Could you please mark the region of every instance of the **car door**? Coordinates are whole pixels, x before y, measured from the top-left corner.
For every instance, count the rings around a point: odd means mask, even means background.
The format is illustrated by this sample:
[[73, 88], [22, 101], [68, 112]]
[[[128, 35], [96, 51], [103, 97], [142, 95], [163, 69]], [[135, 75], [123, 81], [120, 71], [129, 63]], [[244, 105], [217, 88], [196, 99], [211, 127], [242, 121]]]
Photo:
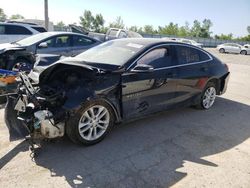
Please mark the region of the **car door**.
[[208, 63], [211, 63], [212, 57], [207, 53], [206, 52], [194, 47], [182, 45], [175, 45], [176, 54], [177, 56], [178, 62], [177, 71], [176, 69], [177, 75], [176, 77], [177, 81], [177, 85], [175, 102], [178, 103], [187, 102], [194, 97], [201, 93], [205, 85], [210, 73], [209, 71]]
[[72, 56], [75, 56], [87, 50], [88, 49], [93, 47], [97, 45], [97, 41], [95, 41], [89, 38], [83, 36], [77, 35], [72, 35], [73, 42], [72, 47]]
[[[44, 41], [41, 41], [37, 46], [37, 53], [44, 54], [54, 54], [66, 56], [71, 56], [73, 53], [71, 47], [71, 35], [60, 35], [58, 36], [52, 37]], [[39, 44], [41, 44], [42, 43], [47, 43], [47, 47], [45, 48], [39, 48]]]
[[[164, 109], [173, 104], [175, 93], [176, 87], [176, 83], [175, 78], [176, 72], [175, 68], [171, 68], [174, 60], [173, 51], [171, 46], [158, 47], [160, 48], [153, 49], [143, 55], [131, 66], [127, 72], [122, 75], [122, 93], [123, 115], [124, 119], [132, 118], [155, 112]], [[141, 64], [150, 65], [155, 69], [151, 72], [134, 72], [130, 70]]]

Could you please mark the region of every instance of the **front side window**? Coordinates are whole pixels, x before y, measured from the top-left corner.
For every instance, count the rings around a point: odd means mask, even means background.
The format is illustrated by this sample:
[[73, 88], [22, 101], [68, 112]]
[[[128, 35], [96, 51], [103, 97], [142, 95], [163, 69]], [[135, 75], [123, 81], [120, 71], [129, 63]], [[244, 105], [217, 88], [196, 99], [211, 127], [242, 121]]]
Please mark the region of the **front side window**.
[[155, 68], [160, 68], [167, 67], [172, 65], [172, 56], [170, 52], [169, 48], [157, 48], [159, 49], [155, 49], [149, 52], [136, 62], [138, 63], [136, 64], [145, 64], [153, 66]]
[[197, 62], [205, 61], [210, 59], [210, 57], [205, 53], [197, 49], [185, 46], [176, 46], [176, 52], [178, 60], [179, 65], [186, 64]]
[[70, 36], [66, 35], [65, 36], [61, 36], [53, 37], [45, 41], [42, 42], [48, 43], [47, 44], [48, 48], [54, 48], [69, 47], [70, 45]]
[[31, 35], [32, 33], [32, 32], [28, 30], [28, 29], [22, 26], [8, 25], [4, 26], [6, 27], [6, 29], [5, 33], [9, 35]]

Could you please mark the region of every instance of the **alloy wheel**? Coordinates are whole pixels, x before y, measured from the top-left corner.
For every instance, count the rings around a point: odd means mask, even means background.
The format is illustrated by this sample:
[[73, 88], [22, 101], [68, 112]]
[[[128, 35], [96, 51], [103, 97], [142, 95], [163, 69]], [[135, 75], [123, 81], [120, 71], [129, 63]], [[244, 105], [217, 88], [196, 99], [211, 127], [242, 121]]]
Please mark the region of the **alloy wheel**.
[[202, 103], [205, 109], [208, 109], [214, 104], [216, 96], [216, 89], [213, 87], [208, 87], [205, 92], [203, 96]]
[[106, 131], [109, 125], [110, 121], [110, 115], [108, 109], [105, 107], [100, 105], [96, 105], [87, 109], [83, 114], [79, 121], [78, 128], [79, 133], [82, 138], [88, 141], [91, 141], [96, 140], [102, 136]]

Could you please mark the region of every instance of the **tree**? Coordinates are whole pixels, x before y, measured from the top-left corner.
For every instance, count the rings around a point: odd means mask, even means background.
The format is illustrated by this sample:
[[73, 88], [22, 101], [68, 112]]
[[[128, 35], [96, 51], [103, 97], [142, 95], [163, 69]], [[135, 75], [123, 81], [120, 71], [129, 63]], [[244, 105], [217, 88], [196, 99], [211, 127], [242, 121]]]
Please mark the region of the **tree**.
[[195, 37], [210, 38], [212, 33], [210, 30], [210, 29], [212, 26], [213, 25], [210, 19], [204, 19], [201, 24], [198, 20], [195, 20], [191, 29], [191, 36]]
[[83, 27], [88, 30], [96, 32], [102, 32], [104, 29], [105, 31], [104, 26], [105, 21], [102, 15], [100, 14], [98, 14], [94, 16], [92, 15], [91, 11], [87, 10], [85, 10], [83, 16], [80, 16], [80, 23], [82, 26]]
[[117, 17], [115, 21], [109, 24], [110, 29], [111, 28], [115, 28], [124, 29], [125, 25], [121, 17], [119, 17], [121, 16]]
[[63, 21], [61, 21], [57, 23], [56, 26], [56, 27], [60, 27], [61, 28], [65, 27], [65, 25]]
[[143, 33], [143, 31], [142, 27], [134, 26], [130, 26], [132, 27], [128, 28], [128, 30], [140, 33]]
[[13, 14], [15, 15], [11, 15], [10, 19], [12, 20], [19, 19], [24, 19], [24, 16], [23, 16], [19, 14]]
[[6, 14], [5, 14], [3, 9], [1, 7], [0, 9], [0, 21], [5, 21], [7, 18]]
[[155, 31], [152, 25], [145, 25], [143, 28], [143, 32], [147, 34], [155, 34], [158, 32], [156, 31]]
[[202, 23], [202, 25], [199, 37], [207, 38], [211, 38], [210, 37], [212, 33], [210, 30], [210, 29], [213, 25], [210, 19], [204, 19]]
[[93, 25], [94, 17], [92, 15], [91, 11], [87, 10], [85, 10], [83, 16], [80, 16], [80, 23], [82, 26], [83, 27], [89, 30], [92, 30], [93, 29]]
[[174, 24], [173, 22], [170, 22], [169, 25], [167, 25], [164, 27], [159, 26], [158, 29], [159, 34], [174, 35], [178, 35], [178, 33], [179, 29], [178, 24]]
[[190, 35], [190, 30], [188, 21], [187, 23], [186, 21], [185, 26], [181, 26], [178, 31], [178, 36], [185, 37]]
[[227, 35], [223, 34], [219, 35], [215, 35], [215, 39], [226, 40], [233, 40], [233, 34], [231, 33]]
[[96, 32], [101, 32], [104, 28], [103, 29], [105, 21], [102, 15], [101, 14], [97, 14], [94, 19], [93, 22], [93, 30]]

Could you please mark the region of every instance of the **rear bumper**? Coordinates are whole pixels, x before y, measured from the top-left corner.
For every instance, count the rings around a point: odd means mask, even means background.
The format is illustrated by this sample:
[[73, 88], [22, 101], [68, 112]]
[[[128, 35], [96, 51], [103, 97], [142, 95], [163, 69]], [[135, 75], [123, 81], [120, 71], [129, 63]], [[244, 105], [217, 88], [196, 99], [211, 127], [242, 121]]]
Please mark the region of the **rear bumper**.
[[225, 93], [227, 89], [228, 83], [230, 76], [230, 72], [229, 72], [221, 78], [221, 92], [220, 93], [221, 95]]

